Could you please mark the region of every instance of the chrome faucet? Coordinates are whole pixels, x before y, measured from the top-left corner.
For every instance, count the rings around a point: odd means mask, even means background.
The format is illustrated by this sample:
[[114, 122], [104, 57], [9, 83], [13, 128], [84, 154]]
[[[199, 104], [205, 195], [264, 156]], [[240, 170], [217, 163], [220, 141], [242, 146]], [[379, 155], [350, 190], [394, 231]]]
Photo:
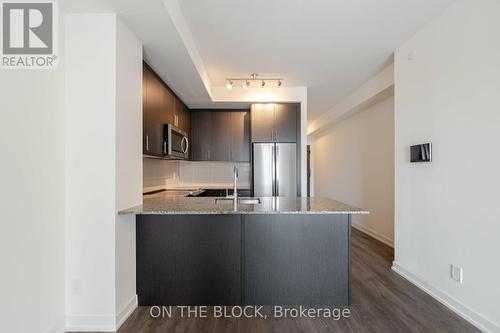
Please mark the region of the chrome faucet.
[[238, 168], [235, 166], [234, 165], [233, 174], [234, 187], [233, 192], [233, 197], [234, 197], [236, 201], [238, 196], [237, 188], [238, 174]]

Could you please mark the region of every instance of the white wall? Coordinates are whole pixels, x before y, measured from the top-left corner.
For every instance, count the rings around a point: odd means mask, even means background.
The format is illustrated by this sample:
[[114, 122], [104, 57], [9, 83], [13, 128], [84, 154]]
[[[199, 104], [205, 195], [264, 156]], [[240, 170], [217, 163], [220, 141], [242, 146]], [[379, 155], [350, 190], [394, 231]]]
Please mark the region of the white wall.
[[[59, 43], [59, 70], [0, 70], [0, 151], [1, 155], [0, 172], [0, 209], [2, 213], [0, 220], [0, 261], [2, 265], [0, 276], [0, 331], [13, 333], [36, 332], [59, 333], [64, 327], [64, 254], [65, 248], [64, 231], [64, 59], [63, 46]], [[63, 36], [59, 35], [62, 43]]]
[[364, 83], [358, 88], [345, 97], [330, 109], [308, 123], [308, 136], [321, 131], [323, 127], [327, 126], [332, 123], [340, 121], [374, 104], [394, 95], [394, 64], [391, 63], [381, 71]]
[[141, 203], [142, 184], [141, 123], [142, 48], [131, 32], [122, 24], [115, 14], [71, 14], [66, 16], [66, 49], [67, 55], [66, 78], [66, 217], [67, 221], [66, 242], [67, 251], [66, 256], [67, 277], [66, 288], [66, 324], [68, 330], [113, 331], [135, 305], [135, 237], [133, 219], [117, 217], [117, 210]]
[[322, 130], [320, 134], [314, 137], [311, 145], [313, 178], [314, 182], [314, 196], [323, 197], [329, 197], [370, 211], [370, 215], [353, 217], [353, 225], [365, 232], [392, 246], [394, 229], [394, 98], [390, 97]]
[[67, 222], [66, 237], [67, 292], [66, 299], [67, 329], [85, 329], [91, 326], [111, 328], [115, 317], [115, 200], [115, 126], [116, 16], [112, 14], [68, 14], [66, 18], [66, 51], [67, 55], [66, 76], [66, 217]]
[[[500, 2], [496, 0], [459, 0], [440, 17], [419, 32], [398, 49], [395, 56], [396, 200], [395, 269], [406, 274], [483, 328], [500, 332], [500, 316], [499, 305], [500, 293], [498, 256], [500, 252], [500, 208], [499, 199], [500, 177], [500, 157], [498, 153], [500, 140]], [[424, 142], [433, 142], [433, 163], [409, 164], [409, 145]], [[464, 272], [463, 285], [450, 279], [450, 263], [462, 267]], [[414, 60], [409, 59], [412, 51]]]
[[[116, 33], [116, 125], [116, 199], [115, 214], [120, 210], [134, 206], [142, 203], [143, 176], [142, 150], [142, 44], [124, 23], [118, 18], [116, 23], [117, 28]], [[115, 230], [115, 246], [116, 316], [116, 326], [119, 327], [137, 305], [136, 293], [135, 216], [129, 215], [116, 215]]]

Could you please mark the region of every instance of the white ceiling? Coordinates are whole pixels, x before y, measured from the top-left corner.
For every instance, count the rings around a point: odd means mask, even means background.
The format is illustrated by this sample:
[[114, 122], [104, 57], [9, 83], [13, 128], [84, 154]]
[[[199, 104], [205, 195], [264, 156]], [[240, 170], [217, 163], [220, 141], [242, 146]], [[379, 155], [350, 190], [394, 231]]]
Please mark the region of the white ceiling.
[[211, 99], [189, 54], [162, 0], [59, 0], [60, 8], [66, 13], [117, 13], [142, 42], [144, 50], [144, 59], [189, 107], [201, 105], [205, 106], [211, 104]]
[[[350, 93], [392, 61], [393, 51], [420, 28], [445, 9], [454, 0], [209, 0], [61, 0], [63, 9], [76, 12], [117, 12], [144, 43], [145, 58], [189, 106], [210, 106], [211, 100], [192, 52], [194, 46], [212, 86], [223, 86], [227, 77], [246, 77], [253, 72], [258, 72], [261, 76], [279, 76], [285, 79], [284, 86], [308, 86], [308, 111], [310, 120], [333, 107], [343, 97]], [[172, 3], [179, 8], [186, 27], [178, 27], [166, 7], [172, 8]], [[186, 45], [186, 32], [194, 44]]]
[[308, 110], [311, 119], [333, 107], [338, 101], [374, 75], [392, 60], [393, 51], [427, 22], [441, 12], [452, 0], [253, 0], [249, 1], [221, 0], [202, 1], [198, 0], [179, 0], [180, 5], [213, 85], [223, 85], [225, 78], [247, 76], [254, 71], [264, 76], [285, 77], [284, 86], [308, 86]]

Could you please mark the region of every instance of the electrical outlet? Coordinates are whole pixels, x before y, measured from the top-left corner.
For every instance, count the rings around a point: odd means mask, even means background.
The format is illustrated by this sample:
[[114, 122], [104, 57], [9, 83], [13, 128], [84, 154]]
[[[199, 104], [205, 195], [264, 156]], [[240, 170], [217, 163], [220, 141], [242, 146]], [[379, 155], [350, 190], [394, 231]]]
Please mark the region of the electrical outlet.
[[463, 272], [462, 268], [455, 266], [452, 263], [450, 271], [450, 277], [457, 282], [461, 284], [463, 283]]
[[72, 295], [80, 295], [81, 293], [81, 283], [80, 279], [72, 279], [71, 282], [71, 291]]

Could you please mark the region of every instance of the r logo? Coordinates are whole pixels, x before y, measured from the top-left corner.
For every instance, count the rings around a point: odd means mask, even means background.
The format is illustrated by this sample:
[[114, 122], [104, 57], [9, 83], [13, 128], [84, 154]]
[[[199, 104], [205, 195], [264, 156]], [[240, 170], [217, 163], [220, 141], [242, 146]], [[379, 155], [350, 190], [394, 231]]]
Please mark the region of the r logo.
[[30, 3], [18, 2], [5, 2], [2, 4], [3, 38], [3, 55], [32, 55], [36, 54], [40, 55], [53, 54], [53, 3], [49, 2], [34, 2]]

